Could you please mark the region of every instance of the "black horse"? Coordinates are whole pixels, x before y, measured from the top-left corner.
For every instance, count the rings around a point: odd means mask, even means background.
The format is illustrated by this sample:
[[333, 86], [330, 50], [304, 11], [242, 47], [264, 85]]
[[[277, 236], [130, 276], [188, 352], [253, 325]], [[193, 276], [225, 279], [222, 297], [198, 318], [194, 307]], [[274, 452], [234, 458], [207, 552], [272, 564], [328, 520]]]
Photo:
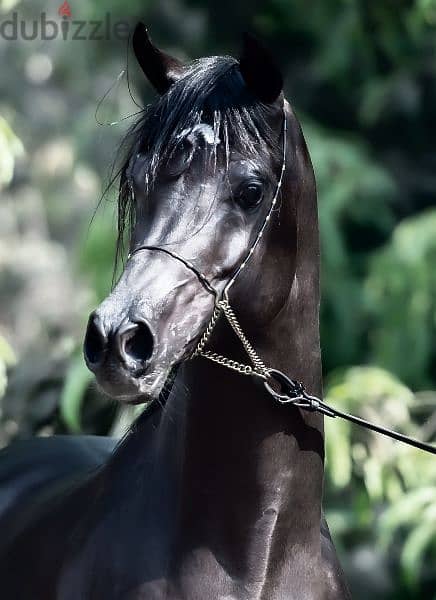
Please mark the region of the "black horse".
[[146, 76], [160, 94], [133, 129], [131, 149], [121, 173], [119, 205], [119, 245], [128, 238], [131, 254], [115, 290], [90, 317], [84, 348], [86, 360], [104, 391], [123, 402], [138, 403], [154, 400], [114, 451], [114, 441], [94, 438], [56, 438], [22, 443], [3, 451], [0, 463], [0, 586], [2, 598], [14, 600], [144, 599], [151, 600], [276, 600], [341, 599], [350, 597], [322, 513], [324, 450], [323, 417], [274, 402], [257, 377], [247, 377], [246, 354], [230, 324], [220, 317], [206, 343], [212, 358], [231, 357], [232, 370], [194, 353], [218, 301], [237, 273], [228, 297], [242, 328], [263, 363], [300, 379], [311, 392], [321, 395], [321, 367], [319, 337], [319, 252], [316, 193], [312, 167], [300, 126], [282, 91], [282, 76], [263, 47], [247, 35], [240, 61], [227, 57], [204, 58], [185, 65], [154, 47], [141, 24], [132, 38], [135, 53]]

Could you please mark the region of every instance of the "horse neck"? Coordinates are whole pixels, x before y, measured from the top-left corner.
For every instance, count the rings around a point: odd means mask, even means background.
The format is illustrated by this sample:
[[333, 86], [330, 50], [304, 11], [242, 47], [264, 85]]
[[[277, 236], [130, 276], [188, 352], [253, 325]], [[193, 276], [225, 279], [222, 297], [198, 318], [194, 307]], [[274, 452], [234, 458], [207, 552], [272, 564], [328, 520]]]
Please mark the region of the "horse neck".
[[[182, 379], [188, 393], [174, 401], [183, 404], [185, 435], [181, 484], [179, 549], [176, 562], [181, 568], [180, 577], [189, 577], [191, 561], [193, 552], [208, 549], [210, 561], [220, 564], [230, 576], [244, 582], [244, 586], [286, 586], [290, 579], [303, 578], [310, 582], [309, 570], [317, 568], [320, 554], [320, 528], [324, 446], [322, 419], [316, 415], [303, 414], [296, 408], [279, 405], [252, 379], [200, 358], [185, 367]], [[317, 297], [311, 301], [299, 296], [304, 286], [297, 273], [288, 302], [263, 334], [258, 349], [265, 363], [303, 381], [311, 392], [319, 393], [321, 384], [318, 335]]]

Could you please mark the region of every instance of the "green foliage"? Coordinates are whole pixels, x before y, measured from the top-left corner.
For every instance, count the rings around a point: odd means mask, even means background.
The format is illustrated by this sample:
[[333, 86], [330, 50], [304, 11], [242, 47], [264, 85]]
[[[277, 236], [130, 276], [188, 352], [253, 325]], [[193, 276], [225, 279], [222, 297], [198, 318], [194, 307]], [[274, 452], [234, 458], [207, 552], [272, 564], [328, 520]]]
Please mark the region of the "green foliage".
[[[432, 456], [369, 432], [359, 430], [347, 423], [337, 420], [329, 420], [326, 425], [327, 477], [328, 488], [333, 496], [347, 494], [347, 506], [354, 506], [354, 510], [333, 511], [330, 523], [332, 529], [346, 548], [349, 538], [367, 538], [372, 526], [375, 542], [400, 564], [403, 579], [412, 591], [414, 597], [420, 597], [420, 577], [425, 558], [430, 560], [436, 556], [436, 472]], [[424, 440], [428, 437], [427, 429], [415, 415], [421, 401], [392, 374], [377, 367], [354, 367], [330, 376], [326, 394], [329, 401], [334, 405], [372, 421]], [[420, 412], [429, 415], [436, 412], [436, 395], [432, 395]]]
[[2, 12], [6, 13], [13, 9], [14, 8], [19, 4], [20, 0], [0, 0], [0, 12]]
[[111, 283], [113, 276], [115, 253], [116, 226], [114, 205], [103, 199], [92, 220], [91, 224], [85, 226], [82, 235], [82, 241], [78, 248], [78, 255], [77, 257], [78, 267], [83, 276], [85, 276], [90, 283], [95, 295], [94, 302], [100, 302], [110, 291]]
[[63, 388], [60, 399], [60, 411], [63, 421], [71, 433], [80, 433], [82, 429], [81, 424], [81, 419], [82, 405], [85, 395], [85, 393], [93, 378], [91, 373], [85, 366], [81, 353], [73, 358], [66, 374]]
[[[352, 424], [339, 420], [334, 420], [327, 423], [326, 448], [329, 475], [335, 487], [343, 488], [350, 484], [353, 471], [360, 473], [369, 497], [376, 500], [390, 494], [398, 487], [389, 478], [397, 478], [397, 474], [392, 471], [391, 454], [390, 450], [394, 450], [392, 442], [366, 432], [356, 432]], [[411, 433], [412, 425], [408, 408], [413, 400], [413, 395], [402, 383], [389, 373], [377, 367], [354, 367], [331, 376], [326, 394], [328, 399], [333, 405], [368, 419], [381, 422], [386, 426], [399, 430], [404, 429]]]
[[7, 372], [8, 368], [11, 368], [16, 365], [17, 359], [11, 347], [4, 337], [0, 335], [0, 400], [4, 395], [7, 388]]
[[[369, 155], [368, 149], [362, 141], [348, 137], [335, 135], [308, 121], [304, 128], [316, 175], [318, 188], [322, 263], [322, 311], [321, 320], [325, 367], [328, 372], [332, 367], [357, 361], [361, 352], [362, 336], [366, 325], [364, 317], [364, 301], [362, 291], [362, 276], [365, 272], [368, 254], [382, 239], [386, 238], [394, 223], [392, 200], [395, 190], [394, 182], [388, 172], [374, 162]], [[336, 331], [342, 331], [338, 337]]]
[[24, 151], [22, 143], [14, 133], [6, 120], [0, 116], [0, 188], [10, 183], [12, 179], [14, 170], [14, 166], [16, 158], [22, 155]]
[[429, 555], [433, 560], [436, 556], [436, 478], [433, 477], [434, 486], [419, 487], [402, 496], [383, 513], [380, 519], [380, 539], [383, 547], [387, 548], [394, 543], [395, 536], [400, 531], [404, 532], [405, 539], [401, 554], [401, 562], [405, 580], [410, 587], [416, 590], [425, 557]]
[[366, 282], [366, 294], [369, 308], [374, 321], [371, 333], [371, 348], [374, 361], [402, 377], [404, 381], [418, 388], [430, 385], [434, 382], [434, 351], [436, 343], [436, 276], [434, 267], [436, 263], [436, 210], [429, 210], [419, 215], [405, 220], [397, 226], [389, 243], [373, 258], [369, 275]]

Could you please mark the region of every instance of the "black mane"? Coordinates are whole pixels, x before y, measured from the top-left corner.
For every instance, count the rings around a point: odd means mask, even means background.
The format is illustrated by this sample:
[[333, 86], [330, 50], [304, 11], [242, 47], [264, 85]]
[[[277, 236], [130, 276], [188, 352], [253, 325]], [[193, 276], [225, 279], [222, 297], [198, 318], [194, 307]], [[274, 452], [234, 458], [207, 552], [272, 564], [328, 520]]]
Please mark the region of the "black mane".
[[131, 160], [138, 152], [149, 156], [147, 171], [144, 178], [144, 185], [149, 189], [153, 185], [160, 165], [167, 161], [175, 151], [180, 142], [180, 134], [200, 123], [207, 123], [213, 128], [215, 139], [220, 139], [224, 150], [224, 159], [228, 162], [230, 151], [235, 150], [247, 155], [257, 155], [259, 144], [267, 145], [275, 163], [280, 164], [281, 156], [279, 141], [268, 121], [271, 107], [258, 101], [247, 88], [240, 73], [238, 61], [229, 56], [200, 58], [187, 65], [183, 76], [171, 86], [167, 92], [145, 108], [141, 117], [128, 133], [128, 152], [121, 172], [118, 208], [118, 227], [117, 258], [120, 258], [124, 247], [125, 237], [129, 238], [134, 224], [133, 203], [128, 173]]

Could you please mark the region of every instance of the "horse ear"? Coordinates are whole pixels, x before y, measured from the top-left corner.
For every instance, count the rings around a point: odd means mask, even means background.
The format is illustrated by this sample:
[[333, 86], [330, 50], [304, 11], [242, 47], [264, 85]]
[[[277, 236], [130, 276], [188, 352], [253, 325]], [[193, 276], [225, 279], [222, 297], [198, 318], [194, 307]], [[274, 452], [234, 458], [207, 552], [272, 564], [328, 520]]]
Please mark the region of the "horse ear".
[[183, 65], [179, 60], [160, 50], [153, 44], [149, 35], [147, 29], [143, 23], [138, 23], [133, 33], [132, 42], [134, 52], [139, 64], [147, 78], [159, 94], [164, 94], [174, 82], [180, 78], [183, 70]]
[[283, 87], [283, 77], [280, 71], [270, 53], [260, 41], [254, 36], [248, 33], [244, 33], [243, 38], [243, 46], [241, 56], [239, 60], [241, 74], [244, 80], [246, 85], [255, 96], [261, 101], [268, 104], [275, 102], [280, 95]]

